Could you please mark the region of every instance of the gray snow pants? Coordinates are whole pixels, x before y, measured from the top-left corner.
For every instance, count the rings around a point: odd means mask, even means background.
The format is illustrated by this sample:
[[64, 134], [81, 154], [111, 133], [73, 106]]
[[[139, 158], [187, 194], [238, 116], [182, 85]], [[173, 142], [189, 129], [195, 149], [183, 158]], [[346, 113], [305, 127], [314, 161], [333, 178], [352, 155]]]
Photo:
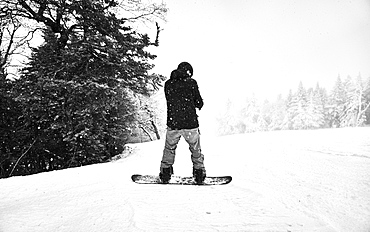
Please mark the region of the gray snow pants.
[[205, 172], [204, 163], [204, 157], [201, 152], [200, 139], [200, 135], [199, 128], [189, 129], [174, 130], [169, 128], [167, 128], [165, 145], [162, 158], [161, 165], [161, 172], [162, 168], [166, 168], [170, 167], [174, 164], [175, 158], [175, 151], [181, 136], [185, 139], [189, 146], [189, 150], [191, 151], [191, 159], [193, 164], [193, 168], [198, 169], [203, 169]]

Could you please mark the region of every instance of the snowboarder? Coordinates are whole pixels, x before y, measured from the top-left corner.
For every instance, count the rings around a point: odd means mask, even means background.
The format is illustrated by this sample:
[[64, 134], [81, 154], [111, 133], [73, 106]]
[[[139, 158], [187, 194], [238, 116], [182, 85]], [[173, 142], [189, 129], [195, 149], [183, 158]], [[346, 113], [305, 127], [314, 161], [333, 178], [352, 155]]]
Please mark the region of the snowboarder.
[[190, 147], [191, 154], [191, 158], [193, 165], [193, 176], [198, 184], [203, 182], [206, 176], [206, 171], [204, 165], [204, 156], [201, 152], [199, 126], [198, 117], [196, 113], [196, 107], [200, 110], [203, 106], [203, 100], [200, 94], [196, 80], [192, 79], [193, 73], [193, 67], [187, 62], [183, 62], [179, 64], [177, 69], [171, 72], [170, 79], [166, 81], [164, 87], [167, 104], [167, 128], [165, 144], [160, 169], [159, 177], [163, 183], [168, 183], [173, 173], [173, 169], [172, 165], [174, 164], [176, 147], [182, 135]]

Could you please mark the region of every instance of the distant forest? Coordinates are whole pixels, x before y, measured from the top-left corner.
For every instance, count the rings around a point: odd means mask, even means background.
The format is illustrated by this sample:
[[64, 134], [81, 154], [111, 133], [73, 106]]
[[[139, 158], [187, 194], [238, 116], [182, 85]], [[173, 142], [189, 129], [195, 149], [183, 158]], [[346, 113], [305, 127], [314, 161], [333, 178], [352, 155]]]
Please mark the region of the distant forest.
[[370, 77], [364, 80], [359, 74], [357, 78], [353, 78], [349, 75], [344, 81], [339, 75], [332, 90], [328, 91], [324, 88], [320, 87], [319, 83], [313, 88], [306, 89], [300, 81], [297, 91], [291, 91], [284, 97], [280, 94], [274, 102], [266, 101], [259, 103], [255, 97], [246, 98], [244, 102], [241, 106], [236, 106], [230, 99], [226, 104], [222, 112], [217, 119], [219, 135], [224, 135], [240, 133], [247, 133], [259, 131], [286, 130], [314, 129], [323, 128], [354, 127], [370, 125]]

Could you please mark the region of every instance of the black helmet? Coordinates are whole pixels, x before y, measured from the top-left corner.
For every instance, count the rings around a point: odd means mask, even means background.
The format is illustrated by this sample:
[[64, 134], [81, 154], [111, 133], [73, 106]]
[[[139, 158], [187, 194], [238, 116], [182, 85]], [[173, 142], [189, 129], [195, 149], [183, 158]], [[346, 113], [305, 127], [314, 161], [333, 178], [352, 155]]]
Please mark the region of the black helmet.
[[179, 64], [177, 69], [183, 74], [187, 77], [192, 77], [193, 75], [193, 69], [191, 65], [187, 62], [182, 62]]

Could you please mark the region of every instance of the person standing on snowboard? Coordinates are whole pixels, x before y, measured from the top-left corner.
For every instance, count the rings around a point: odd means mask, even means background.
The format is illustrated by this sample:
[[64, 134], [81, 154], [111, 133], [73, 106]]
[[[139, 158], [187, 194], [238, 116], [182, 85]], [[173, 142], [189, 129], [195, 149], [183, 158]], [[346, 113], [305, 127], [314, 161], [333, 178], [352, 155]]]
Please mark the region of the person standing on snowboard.
[[179, 64], [177, 69], [171, 72], [170, 79], [165, 82], [164, 88], [167, 105], [167, 128], [165, 144], [163, 155], [160, 167], [160, 172], [159, 177], [163, 183], [168, 183], [173, 173], [173, 166], [175, 159], [175, 151], [181, 136], [185, 139], [189, 146], [191, 153], [191, 158], [193, 165], [193, 174], [195, 181], [199, 184], [203, 182], [206, 176], [206, 171], [204, 165], [204, 157], [201, 151], [199, 126], [198, 117], [196, 113], [196, 107], [200, 110], [203, 106], [203, 100], [200, 94], [196, 80], [192, 79], [193, 73], [193, 69], [191, 65], [185, 61]]

